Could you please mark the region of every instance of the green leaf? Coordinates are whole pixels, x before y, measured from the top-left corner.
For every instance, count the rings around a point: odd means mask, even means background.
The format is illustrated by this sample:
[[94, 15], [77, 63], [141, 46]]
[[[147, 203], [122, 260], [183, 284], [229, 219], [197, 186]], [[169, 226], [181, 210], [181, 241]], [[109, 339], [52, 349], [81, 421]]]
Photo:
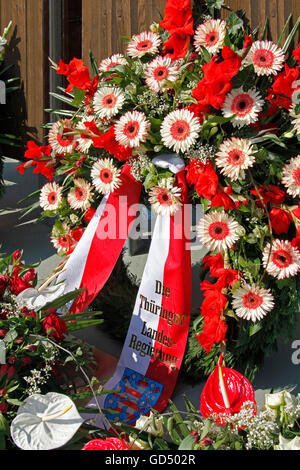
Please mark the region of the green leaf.
[[42, 190], [39, 189], [35, 191], [27, 196], [23, 199], [18, 202], [18, 204], [22, 204], [23, 203], [30, 199], [32, 199], [39, 196], [40, 195], [40, 191]]
[[219, 9], [219, 11], [224, 3], [224, 0], [207, 0], [207, 4], [209, 8], [212, 8]]
[[206, 419], [204, 424], [200, 438], [200, 441], [204, 439], [207, 436], [211, 429], [212, 423], [209, 419]]
[[283, 39], [284, 35], [288, 28], [292, 17], [292, 14], [290, 14], [287, 20], [281, 33], [277, 42], [277, 44], [279, 47]]
[[99, 74], [99, 70], [97, 62], [91, 51], [90, 51], [89, 55], [90, 61], [93, 71], [96, 76]]
[[71, 331], [75, 331], [98, 325], [102, 324], [105, 321], [102, 319], [97, 319], [95, 320], [91, 320], [76, 322], [68, 324], [68, 330]]
[[16, 329], [12, 328], [12, 330], [11, 328], [5, 336], [4, 339], [5, 344], [6, 343], [12, 342], [18, 337], [18, 333]]
[[9, 398], [7, 398], [7, 402], [15, 406], [22, 406], [23, 404], [23, 402], [17, 399]]
[[55, 301], [50, 302], [43, 307], [42, 311], [46, 311], [50, 308], [59, 309], [66, 305], [67, 304], [72, 300], [73, 300], [86, 290], [84, 289], [78, 289], [64, 295], [59, 298], [54, 300]]
[[232, 12], [227, 19], [227, 23], [229, 27], [232, 34], [236, 35], [239, 31], [239, 30], [243, 28], [243, 20], [240, 18], [238, 16], [235, 12]]
[[210, 62], [211, 58], [211, 56], [207, 49], [203, 46], [201, 46], [202, 53], [204, 60], [206, 63]]
[[249, 328], [249, 335], [250, 337], [254, 335], [262, 329], [262, 324], [260, 323], [254, 323], [256, 324], [251, 324]]
[[85, 90], [82, 90], [78, 88], [74, 87], [73, 88], [74, 98], [71, 104], [74, 107], [79, 107], [81, 104], [84, 98], [85, 94]]
[[77, 321], [82, 319], [86, 319], [92, 316], [98, 315], [102, 315], [104, 313], [100, 311], [89, 311], [79, 314], [71, 314], [63, 315], [62, 318], [66, 322], [72, 321], [75, 320]]
[[50, 92], [50, 95], [59, 100], [60, 101], [61, 101], [67, 104], [72, 106], [73, 98], [69, 98], [65, 96], [52, 92]]
[[283, 52], [287, 52], [294, 38], [298, 31], [300, 24], [300, 18], [299, 16], [295, 24], [285, 42], [282, 49], [285, 51]]
[[174, 403], [170, 400], [169, 399], [170, 406], [173, 412], [173, 416], [176, 424], [177, 424], [178, 428], [183, 435], [185, 437], [190, 434], [190, 432], [183, 419], [180, 413]]
[[178, 450], [192, 450], [195, 440], [195, 436], [194, 436], [190, 434], [184, 438], [179, 447]]

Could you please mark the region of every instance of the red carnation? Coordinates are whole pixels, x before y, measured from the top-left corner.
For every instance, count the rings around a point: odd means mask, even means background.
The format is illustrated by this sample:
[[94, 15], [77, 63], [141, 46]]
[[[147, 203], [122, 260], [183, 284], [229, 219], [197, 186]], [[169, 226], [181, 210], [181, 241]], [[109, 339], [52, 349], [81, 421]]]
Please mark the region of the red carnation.
[[275, 207], [273, 207], [269, 213], [272, 227], [275, 232], [279, 235], [283, 233], [287, 234], [290, 226], [290, 225], [293, 221], [293, 219], [290, 213], [282, 209]]
[[61, 342], [64, 338], [68, 331], [66, 323], [63, 319], [58, 317], [55, 313], [51, 312], [45, 317], [42, 323], [43, 328], [46, 334], [50, 337], [54, 339], [54, 341]]

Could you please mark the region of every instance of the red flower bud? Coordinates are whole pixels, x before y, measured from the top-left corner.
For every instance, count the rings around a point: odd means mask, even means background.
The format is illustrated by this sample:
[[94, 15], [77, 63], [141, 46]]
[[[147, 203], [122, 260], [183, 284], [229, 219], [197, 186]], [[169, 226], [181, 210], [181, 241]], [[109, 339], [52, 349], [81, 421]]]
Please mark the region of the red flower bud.
[[16, 360], [16, 357], [12, 355], [10, 357], [9, 355], [8, 362], [10, 364], [15, 364]]
[[19, 260], [21, 258], [22, 254], [21, 250], [15, 250], [12, 255], [13, 260], [14, 262]]
[[21, 361], [21, 365], [24, 367], [29, 365], [31, 362], [31, 360], [29, 356], [25, 356], [23, 357], [22, 357]]
[[0, 403], [0, 412], [2, 413], [6, 413], [8, 409], [9, 406], [7, 402], [4, 402]]
[[29, 282], [32, 282], [35, 278], [36, 274], [34, 269], [32, 268], [33, 269], [29, 269], [24, 276], [24, 279]]

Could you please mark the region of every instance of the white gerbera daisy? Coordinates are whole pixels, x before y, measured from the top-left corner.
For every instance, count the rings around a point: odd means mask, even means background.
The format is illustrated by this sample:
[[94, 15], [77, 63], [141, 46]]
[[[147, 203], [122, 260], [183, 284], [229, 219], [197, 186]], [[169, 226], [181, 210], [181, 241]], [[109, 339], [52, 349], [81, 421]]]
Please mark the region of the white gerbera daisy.
[[133, 148], [134, 147], [139, 147], [140, 143], [145, 141], [148, 135], [148, 131], [150, 126], [150, 122], [146, 118], [145, 114], [141, 112], [137, 111], [129, 111], [125, 113], [115, 125], [115, 136], [117, 141], [122, 145]]
[[210, 250], [215, 250], [219, 252], [223, 252], [228, 248], [232, 247], [236, 241], [241, 237], [241, 227], [235, 219], [227, 214], [225, 211], [213, 211], [213, 212], [206, 214], [199, 222], [197, 226], [197, 234], [202, 244]]
[[285, 55], [283, 50], [274, 43], [270, 41], [265, 40], [261, 41], [258, 40], [253, 43], [247, 56], [245, 62], [248, 64], [253, 64], [256, 74], [260, 76], [265, 75], [276, 75], [277, 73], [282, 67], [285, 60]]
[[86, 211], [91, 205], [92, 192], [92, 188], [90, 184], [82, 178], [74, 179], [74, 187], [69, 193], [67, 197], [68, 202], [72, 209], [76, 210], [80, 209]]
[[217, 157], [215, 161], [217, 167], [221, 168], [221, 173], [228, 177], [233, 181], [237, 180], [239, 176], [243, 179], [245, 178], [245, 170], [250, 167], [252, 167], [255, 161], [254, 153], [256, 152], [251, 144], [251, 141], [244, 139], [240, 139], [234, 137], [225, 141], [220, 145], [219, 152], [216, 153]]
[[185, 152], [194, 144], [199, 134], [201, 126], [198, 119], [193, 113], [186, 109], [182, 109], [173, 111], [167, 115], [162, 123], [160, 131], [163, 143], [167, 148], [172, 149], [177, 152]]
[[62, 225], [62, 228], [59, 232], [54, 225], [51, 235], [50, 240], [54, 247], [60, 255], [66, 254], [74, 245], [74, 240], [71, 235], [71, 230], [69, 226], [64, 222]]
[[274, 300], [273, 296], [270, 291], [261, 287], [253, 285], [245, 284], [234, 292], [233, 297], [232, 305], [236, 315], [241, 318], [254, 322], [262, 319], [267, 313], [273, 309], [274, 305]]
[[201, 46], [203, 46], [212, 54], [216, 53], [222, 48], [226, 34], [226, 22], [222, 20], [218, 19], [210, 19], [204, 23], [199, 25], [196, 30], [194, 38], [194, 42], [195, 48], [197, 52], [201, 52]]
[[173, 215], [179, 208], [182, 205], [181, 200], [181, 190], [179, 187], [173, 186], [173, 178], [163, 178], [158, 184], [158, 186], [151, 188], [149, 192], [149, 201], [152, 205], [154, 211], [159, 215]]
[[109, 58], [103, 59], [100, 64], [99, 67], [99, 71], [102, 72], [106, 72], [110, 70], [110, 69], [119, 65], [126, 65], [128, 64], [126, 59], [125, 58], [122, 54], [114, 54]]
[[287, 193], [294, 197], [300, 196], [300, 154], [296, 157], [291, 159], [289, 164], [285, 165], [283, 172], [282, 183], [287, 189]]
[[40, 205], [45, 211], [47, 210], [54, 211], [58, 209], [62, 202], [62, 189], [59, 185], [54, 182], [50, 183], [48, 183], [42, 187], [40, 194]]
[[264, 101], [258, 92], [254, 89], [249, 90], [245, 92], [242, 87], [238, 89], [233, 89], [226, 97], [222, 110], [224, 117], [230, 117], [236, 115], [231, 121], [234, 127], [242, 127], [248, 125], [257, 121], [259, 113], [263, 110]]
[[104, 159], [100, 159], [93, 164], [91, 171], [91, 176], [93, 184], [97, 191], [101, 194], [107, 194], [108, 192], [112, 192], [116, 189], [121, 185], [120, 170], [114, 166], [112, 159], [108, 158]]
[[145, 31], [137, 35], [134, 35], [128, 45], [127, 49], [127, 53], [130, 57], [139, 58], [143, 57], [147, 53], [153, 54], [157, 53], [159, 47], [161, 43], [161, 39], [159, 34], [149, 31]]
[[172, 63], [171, 58], [167, 57], [163, 57], [159, 56], [149, 63], [145, 71], [145, 76], [146, 82], [149, 87], [153, 92], [165, 91], [169, 88], [165, 84], [165, 80], [172, 82], [176, 81], [179, 77], [179, 68], [177, 64]]
[[55, 122], [52, 126], [50, 130], [48, 135], [48, 139], [49, 143], [54, 151], [59, 154], [64, 154], [71, 153], [77, 142], [75, 135], [70, 135], [70, 133], [74, 131], [71, 120], [67, 119], [63, 119], [65, 120]]
[[300, 133], [300, 114], [296, 114], [295, 112], [295, 108], [296, 106], [294, 103], [293, 105], [290, 109], [290, 115], [293, 119], [292, 123], [293, 125], [293, 129], [296, 133], [298, 136]]
[[82, 119], [78, 124], [77, 122], [76, 130], [82, 131], [82, 132], [77, 138], [77, 150], [78, 150], [83, 153], [87, 154], [90, 148], [93, 144], [93, 140], [87, 135], [85, 137], [85, 133], [88, 131], [84, 123], [86, 122], [90, 122], [94, 120], [94, 116], [88, 116], [84, 118], [82, 118]]
[[267, 272], [272, 276], [278, 279], [282, 279], [295, 276], [299, 272], [300, 268], [300, 254], [297, 248], [293, 247], [289, 241], [277, 239], [273, 241], [272, 246], [271, 254], [269, 257], [270, 251], [270, 243], [267, 244], [263, 252], [263, 265]]
[[114, 87], [102, 87], [95, 93], [93, 101], [94, 106], [94, 110], [96, 114], [100, 119], [105, 118], [109, 119], [117, 114], [122, 107], [125, 101], [125, 96], [121, 88]]

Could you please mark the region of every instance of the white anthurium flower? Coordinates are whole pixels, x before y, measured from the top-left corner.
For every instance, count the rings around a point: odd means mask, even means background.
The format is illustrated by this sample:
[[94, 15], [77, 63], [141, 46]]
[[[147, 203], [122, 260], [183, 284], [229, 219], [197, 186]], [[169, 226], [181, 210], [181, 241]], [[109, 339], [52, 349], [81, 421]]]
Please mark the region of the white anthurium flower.
[[28, 308], [28, 309], [37, 311], [43, 308], [47, 304], [55, 300], [60, 297], [64, 294], [65, 287], [64, 283], [52, 286], [46, 287], [40, 292], [34, 288], [30, 288], [26, 289], [18, 295], [16, 299], [17, 303]]
[[298, 436], [291, 440], [285, 439], [280, 433], [279, 440], [279, 445], [275, 446], [275, 450], [283, 450], [287, 451], [291, 450], [295, 450], [299, 451], [300, 449], [300, 437]]
[[18, 410], [17, 415], [12, 422], [10, 428], [11, 436], [16, 446], [23, 450], [51, 450], [59, 448], [68, 443], [78, 430], [84, 421], [78, 412], [76, 406], [70, 398], [62, 394], [51, 392], [44, 395], [35, 394], [25, 399], [24, 404]]

